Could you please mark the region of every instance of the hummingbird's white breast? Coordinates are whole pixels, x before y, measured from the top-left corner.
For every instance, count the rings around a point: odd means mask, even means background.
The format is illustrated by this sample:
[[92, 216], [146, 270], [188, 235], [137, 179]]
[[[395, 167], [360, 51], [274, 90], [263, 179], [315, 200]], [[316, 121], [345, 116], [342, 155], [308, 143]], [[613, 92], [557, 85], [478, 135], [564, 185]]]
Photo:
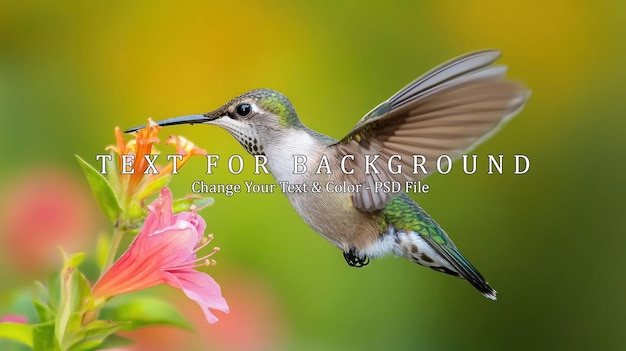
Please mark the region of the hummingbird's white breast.
[[[339, 182], [341, 178], [339, 174], [322, 172], [316, 173], [318, 165], [326, 148], [325, 143], [304, 130], [291, 130], [267, 142], [265, 149], [268, 168], [278, 182], [286, 182], [290, 184], [306, 184], [300, 189], [306, 189], [305, 192], [298, 191], [285, 193], [293, 207], [307, 224], [332, 243], [344, 251], [348, 251], [352, 248], [363, 249], [368, 248], [377, 241], [380, 231], [375, 214], [360, 211], [353, 206], [351, 195], [347, 193], [325, 191], [325, 184], [330, 181]], [[306, 157], [306, 171], [302, 173], [296, 172], [295, 157]], [[313, 187], [317, 182], [319, 191], [314, 191]]]
[[318, 162], [325, 147], [323, 143], [316, 139], [304, 130], [297, 130], [295, 131], [290, 131], [287, 135], [272, 139], [267, 141], [267, 145], [265, 152], [268, 159], [268, 167], [277, 181], [285, 181], [291, 183], [298, 183], [310, 180], [310, 170], [302, 174], [296, 173], [294, 167], [294, 160], [296, 156], [304, 156], [307, 161], [307, 166]]

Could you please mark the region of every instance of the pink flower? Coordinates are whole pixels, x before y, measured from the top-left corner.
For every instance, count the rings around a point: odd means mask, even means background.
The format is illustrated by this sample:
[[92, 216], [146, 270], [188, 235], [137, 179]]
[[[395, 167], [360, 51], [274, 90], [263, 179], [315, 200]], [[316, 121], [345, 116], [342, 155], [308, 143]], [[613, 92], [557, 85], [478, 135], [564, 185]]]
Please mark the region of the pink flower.
[[[72, 174], [59, 168], [48, 166], [41, 166], [22, 170], [6, 183], [0, 185], [0, 258], [0, 264], [3, 268], [3, 272], [11, 272], [23, 280], [30, 280], [43, 275], [48, 275], [50, 268], [60, 264], [59, 254], [55, 247], [60, 246], [71, 251], [85, 251], [89, 242], [93, 241], [93, 235], [101, 219], [91, 199], [91, 195]], [[5, 276], [3, 284], [8, 284]]]
[[168, 188], [163, 188], [159, 197], [149, 207], [149, 211], [142, 229], [125, 253], [105, 272], [93, 288], [93, 296], [98, 299], [144, 289], [164, 283], [183, 291], [186, 296], [200, 305], [208, 322], [213, 323], [218, 320], [209, 309], [215, 309], [225, 312], [229, 310], [226, 302], [222, 296], [219, 285], [207, 274], [196, 270], [199, 266], [211, 265], [216, 262], [208, 258], [220, 249], [216, 248], [211, 253], [200, 258], [196, 258], [196, 253], [210, 242], [212, 235], [204, 236], [206, 224], [194, 211], [172, 214], [172, 194]]
[[27, 317], [22, 315], [6, 314], [7, 315], [0, 316], [0, 323], [5, 322], [10, 322], [14, 323], [27, 324], [28, 322]]

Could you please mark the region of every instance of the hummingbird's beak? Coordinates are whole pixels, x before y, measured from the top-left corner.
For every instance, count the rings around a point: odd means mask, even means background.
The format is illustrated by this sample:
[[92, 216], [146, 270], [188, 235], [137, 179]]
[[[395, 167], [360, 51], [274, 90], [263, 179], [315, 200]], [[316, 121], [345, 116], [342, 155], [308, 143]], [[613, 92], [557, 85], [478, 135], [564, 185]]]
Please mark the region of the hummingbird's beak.
[[[181, 124], [188, 124], [205, 123], [217, 119], [208, 114], [202, 115], [198, 114], [196, 115], [189, 115], [171, 118], [155, 122], [158, 126], [165, 126]], [[141, 129], [145, 127], [145, 125], [140, 125], [127, 129], [124, 133], [134, 132]]]

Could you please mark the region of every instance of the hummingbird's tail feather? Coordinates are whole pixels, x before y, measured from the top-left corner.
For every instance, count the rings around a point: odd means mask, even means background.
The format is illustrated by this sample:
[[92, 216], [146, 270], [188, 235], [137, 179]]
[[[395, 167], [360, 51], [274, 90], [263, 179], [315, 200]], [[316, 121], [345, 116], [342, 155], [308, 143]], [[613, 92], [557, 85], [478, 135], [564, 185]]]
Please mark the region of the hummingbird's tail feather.
[[486, 297], [492, 300], [496, 300], [496, 292], [472, 264], [463, 256], [449, 239], [444, 243], [440, 244], [428, 236], [421, 235], [413, 231], [407, 232], [401, 231], [397, 233], [400, 245], [403, 249], [403, 255], [414, 262], [440, 272], [452, 275], [466, 280], [470, 283], [481, 293]]

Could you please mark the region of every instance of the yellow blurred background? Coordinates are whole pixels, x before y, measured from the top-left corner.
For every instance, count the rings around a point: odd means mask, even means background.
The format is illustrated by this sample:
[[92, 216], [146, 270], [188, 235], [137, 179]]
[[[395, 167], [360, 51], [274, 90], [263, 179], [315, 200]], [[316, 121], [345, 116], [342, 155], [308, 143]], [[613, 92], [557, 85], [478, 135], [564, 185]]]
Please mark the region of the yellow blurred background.
[[[113, 128], [140, 125], [149, 117], [157, 119], [212, 110], [232, 97], [253, 88], [266, 87], [281, 91], [291, 99], [305, 125], [337, 138], [346, 134], [363, 114], [428, 69], [459, 54], [482, 48], [501, 48], [511, 78], [529, 86], [534, 93], [524, 111], [493, 138], [475, 150], [481, 160], [488, 154], [526, 154], [532, 162], [528, 175], [516, 176], [505, 162], [505, 175], [488, 175], [483, 163], [476, 175], [465, 176], [458, 167], [449, 174], [427, 178], [431, 191], [415, 198], [445, 228], [461, 250], [500, 292], [495, 303], [480, 296], [469, 284], [395, 258], [379, 260], [360, 270], [347, 266], [340, 252], [317, 235], [298, 217], [282, 194], [215, 196], [215, 205], [201, 212], [222, 251], [216, 257], [218, 266], [206, 269], [220, 284], [233, 312], [219, 315], [220, 323], [206, 326], [200, 311], [177, 291], [161, 287], [151, 291], [173, 300], [196, 326], [196, 332], [153, 327], [133, 335], [139, 342], [132, 350], [485, 350], [626, 349], [625, 209], [626, 186], [625, 123], [626, 1], [384, 1], [248, 1], [56, 2], [0, 1], [0, 282], [0, 316], [28, 303], [23, 292], [58, 266], [57, 242], [69, 250], [92, 250], [96, 234], [110, 230], [90, 193], [73, 154], [95, 163], [95, 155], [113, 142]], [[161, 136], [180, 133], [215, 155], [241, 154], [250, 163], [252, 159], [228, 133], [210, 126], [177, 126], [163, 129]], [[221, 167], [211, 176], [204, 175], [205, 160], [193, 159], [170, 184], [176, 197], [189, 193], [192, 180], [204, 179], [212, 183], [272, 182], [271, 176], [253, 175], [250, 167], [237, 177]]]

